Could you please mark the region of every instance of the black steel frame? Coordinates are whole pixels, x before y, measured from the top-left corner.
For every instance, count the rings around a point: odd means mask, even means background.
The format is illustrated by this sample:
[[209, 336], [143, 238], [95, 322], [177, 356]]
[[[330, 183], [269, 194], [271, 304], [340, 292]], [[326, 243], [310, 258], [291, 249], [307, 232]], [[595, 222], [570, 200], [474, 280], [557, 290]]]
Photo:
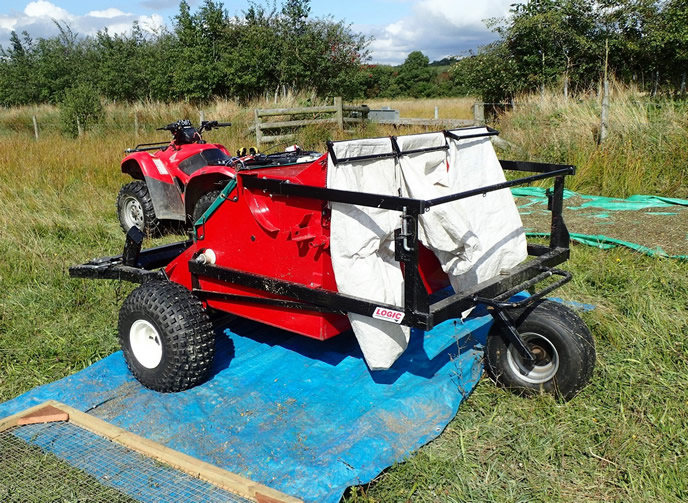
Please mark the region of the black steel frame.
[[[188, 263], [194, 286], [193, 292], [203, 299], [217, 298], [293, 309], [346, 314], [350, 312], [371, 317], [378, 307], [404, 312], [403, 325], [427, 330], [448, 319], [461, 317], [461, 312], [483, 303], [503, 329], [504, 334], [526, 360], [535, 361], [534, 356], [518, 335], [510, 310], [527, 307], [570, 280], [571, 274], [554, 268], [568, 259], [570, 239], [562, 213], [565, 176], [575, 174], [575, 167], [568, 165], [507, 161], [500, 161], [504, 170], [538, 173], [534, 175], [434, 199], [426, 200], [340, 190], [294, 184], [281, 180], [261, 177], [249, 172], [239, 174], [245, 188], [261, 190], [274, 196], [309, 198], [400, 211], [403, 219], [402, 228], [397, 230], [395, 236], [396, 259], [404, 265], [404, 306], [387, 305], [352, 296], [287, 281], [192, 260]], [[437, 301], [431, 301], [418, 272], [419, 243], [418, 236], [418, 218], [434, 206], [540, 180], [554, 177], [554, 187], [548, 193], [551, 216], [551, 234], [549, 246], [528, 244], [530, 259], [491, 279]], [[164, 271], [157, 269], [165, 266], [192, 244], [187, 241], [141, 251], [143, 236], [135, 227], [128, 233], [123, 255], [97, 259], [82, 265], [71, 267], [69, 271], [72, 277], [99, 279], [115, 279], [138, 282], [165, 278]], [[262, 298], [200, 289], [199, 277], [215, 279], [270, 293], [279, 292], [282, 298]], [[516, 293], [529, 289], [544, 280], [556, 276], [558, 280], [518, 302], [508, 300]]]

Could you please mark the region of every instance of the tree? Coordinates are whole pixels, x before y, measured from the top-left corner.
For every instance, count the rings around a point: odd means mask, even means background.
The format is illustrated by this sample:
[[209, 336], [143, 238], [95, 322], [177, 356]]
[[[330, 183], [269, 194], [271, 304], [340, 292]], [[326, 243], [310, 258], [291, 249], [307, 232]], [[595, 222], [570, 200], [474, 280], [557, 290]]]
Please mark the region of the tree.
[[145, 39], [139, 25], [135, 22], [130, 35], [110, 35], [107, 30], [98, 32], [90, 48], [94, 55], [95, 64], [97, 69], [95, 73], [98, 90], [102, 95], [114, 100], [129, 101], [145, 98], [146, 80], [146, 73], [142, 56], [143, 52], [142, 48], [145, 44]]
[[682, 97], [685, 97], [686, 91], [686, 74], [688, 70], [688, 6], [685, 0], [670, 0], [663, 11], [661, 18], [663, 44], [663, 48], [666, 52], [668, 61], [671, 66], [667, 68], [667, 73], [673, 73], [675, 78], [679, 80], [678, 91]]
[[64, 130], [75, 136], [80, 132], [79, 129], [85, 130], [90, 128], [101, 121], [103, 114], [103, 107], [98, 92], [95, 87], [87, 83], [81, 83], [65, 90], [63, 98], [60, 103], [60, 116]]
[[512, 15], [504, 26], [497, 26], [497, 32], [501, 35], [510, 55], [514, 59], [519, 78], [528, 89], [543, 88], [562, 79], [566, 93], [570, 81], [584, 85], [588, 83], [590, 74], [594, 72], [600, 59], [600, 39], [595, 20], [593, 0], [535, 0], [522, 4], [515, 4], [512, 9]]
[[[0, 49], [0, 103], [5, 106], [20, 105], [37, 102], [38, 98], [38, 91], [35, 76], [34, 44], [28, 33], [24, 31], [21, 38], [12, 30], [10, 37], [10, 45], [7, 51]], [[20, 81], [23, 85], [15, 85]]]
[[458, 94], [469, 95], [479, 94], [484, 101], [490, 103], [497, 103], [510, 100], [519, 92], [531, 84], [522, 78], [523, 72], [519, 71], [516, 60], [505, 43], [500, 40], [486, 46], [481, 47], [476, 54], [471, 53], [457, 62], [450, 70], [452, 81]]
[[207, 100], [214, 95], [222, 95], [226, 93], [227, 87], [224, 80], [225, 74], [221, 62], [232, 49], [226, 42], [226, 30], [229, 24], [229, 18], [221, 3], [215, 3], [211, 0], [205, 0], [199, 11], [192, 15], [188, 3], [182, 0], [179, 7], [179, 12], [175, 18], [175, 33], [177, 42], [173, 50], [174, 59], [170, 62], [173, 66], [173, 85], [179, 98], [195, 101]]
[[429, 66], [429, 58], [420, 51], [414, 51], [409, 54], [404, 62], [399, 69], [397, 79], [397, 84], [403, 95], [416, 98], [423, 97], [428, 97], [433, 95], [434, 90], [433, 86], [436, 73]]

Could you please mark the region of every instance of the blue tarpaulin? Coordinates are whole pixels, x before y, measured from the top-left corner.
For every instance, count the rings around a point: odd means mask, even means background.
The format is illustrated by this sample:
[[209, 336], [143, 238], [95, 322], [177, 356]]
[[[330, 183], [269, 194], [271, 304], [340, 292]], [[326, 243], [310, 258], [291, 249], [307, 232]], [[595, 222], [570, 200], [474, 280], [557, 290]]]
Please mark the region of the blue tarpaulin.
[[37, 388], [0, 405], [0, 418], [53, 398], [144, 437], [310, 502], [338, 502], [346, 487], [369, 482], [385, 468], [408, 457], [411, 452], [439, 435], [456, 413], [460, 403], [475, 386], [482, 371], [482, 348], [492, 317], [475, 315], [464, 321], [450, 320], [425, 333], [414, 329], [408, 349], [389, 371], [369, 372], [352, 334], [348, 333], [321, 342], [241, 319], [218, 331], [216, 357], [209, 381], [188, 391], [170, 395], [144, 389], [129, 372], [120, 351], [67, 378]]

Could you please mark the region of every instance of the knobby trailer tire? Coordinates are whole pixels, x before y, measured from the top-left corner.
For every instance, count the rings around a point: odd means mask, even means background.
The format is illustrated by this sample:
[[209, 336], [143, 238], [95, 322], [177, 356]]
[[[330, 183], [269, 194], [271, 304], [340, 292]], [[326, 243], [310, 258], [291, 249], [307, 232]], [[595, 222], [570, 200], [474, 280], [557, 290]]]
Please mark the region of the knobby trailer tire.
[[499, 324], [495, 323], [488, 338], [486, 350], [487, 371], [498, 384], [523, 394], [546, 392], [564, 400], [570, 400], [588, 383], [595, 365], [596, 355], [594, 341], [590, 331], [580, 317], [568, 307], [554, 301], [542, 300], [527, 308], [510, 313], [521, 337], [538, 359], [534, 365], [528, 365], [508, 341]]
[[150, 281], [135, 289], [124, 302], [119, 314], [119, 339], [127, 365], [137, 380], [146, 387], [161, 392], [175, 392], [188, 389], [202, 382], [207, 378], [213, 361], [215, 336], [211, 322], [200, 301], [183, 286], [169, 281]]

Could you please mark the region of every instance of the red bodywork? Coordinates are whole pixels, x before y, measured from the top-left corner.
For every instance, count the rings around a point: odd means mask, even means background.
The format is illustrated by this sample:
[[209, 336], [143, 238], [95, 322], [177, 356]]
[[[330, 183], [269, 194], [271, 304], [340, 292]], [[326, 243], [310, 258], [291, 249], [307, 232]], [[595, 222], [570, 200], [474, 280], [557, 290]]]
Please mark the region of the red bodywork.
[[[249, 176], [263, 176], [296, 184], [326, 187], [327, 158], [326, 154], [314, 162], [258, 168], [240, 172], [235, 189], [209, 217], [192, 245], [166, 267], [165, 272], [170, 280], [192, 290], [192, 280], [188, 263], [205, 250], [210, 249], [215, 253], [217, 266], [238, 270], [336, 292], [337, 288], [332, 267], [329, 245], [330, 235], [330, 211], [327, 202], [316, 199], [265, 194], [259, 190], [245, 188], [243, 178]], [[210, 297], [205, 301], [210, 307], [321, 340], [330, 338], [350, 328], [348, 319], [345, 315], [307, 311]], [[449, 282], [432, 253], [422, 247], [419, 268], [427, 290], [431, 292], [447, 286]], [[222, 281], [200, 277], [195, 287], [208, 291], [268, 298], [285, 298], [278, 295]]]
[[123, 159], [121, 165], [122, 172], [136, 179], [145, 180], [149, 188], [154, 207], [158, 218], [185, 220], [190, 215], [197, 200], [204, 194], [219, 187], [224, 182], [235, 176], [235, 170], [233, 164], [209, 165], [203, 162], [196, 162], [184, 169], [183, 161], [188, 161], [202, 153], [220, 153], [230, 159], [231, 155], [222, 144], [197, 143], [177, 145], [173, 142], [163, 150], [134, 152]]

